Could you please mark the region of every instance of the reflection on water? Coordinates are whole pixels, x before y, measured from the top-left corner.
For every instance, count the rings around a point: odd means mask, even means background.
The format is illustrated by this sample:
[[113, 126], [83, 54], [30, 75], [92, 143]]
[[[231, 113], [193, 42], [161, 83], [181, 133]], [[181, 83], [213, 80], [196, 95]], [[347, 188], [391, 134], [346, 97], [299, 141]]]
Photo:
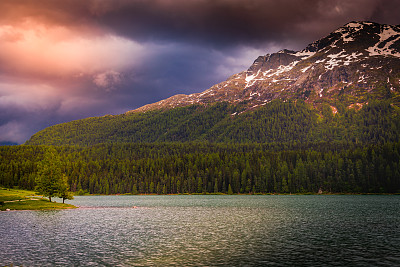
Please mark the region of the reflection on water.
[[186, 266], [235, 265], [358, 265], [386, 265], [391, 266], [400, 264], [400, 251], [398, 245], [400, 241], [400, 196], [84, 196], [68, 202], [83, 207], [75, 210], [45, 211], [21, 211], [0, 213], [0, 241], [3, 247], [0, 251], [0, 265], [46, 266], [97, 265], [117, 266], [182, 265]]

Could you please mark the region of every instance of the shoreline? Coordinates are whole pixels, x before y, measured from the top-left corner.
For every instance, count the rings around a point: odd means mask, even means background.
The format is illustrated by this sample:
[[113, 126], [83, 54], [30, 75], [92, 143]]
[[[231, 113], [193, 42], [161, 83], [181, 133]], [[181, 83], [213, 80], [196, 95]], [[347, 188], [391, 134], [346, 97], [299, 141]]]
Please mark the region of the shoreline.
[[47, 198], [43, 198], [43, 196], [35, 195], [35, 192], [27, 190], [18, 189], [0, 188], [0, 211], [5, 211], [28, 210], [51, 210], [72, 209], [77, 207], [71, 204], [61, 203], [53, 201], [51, 203]]

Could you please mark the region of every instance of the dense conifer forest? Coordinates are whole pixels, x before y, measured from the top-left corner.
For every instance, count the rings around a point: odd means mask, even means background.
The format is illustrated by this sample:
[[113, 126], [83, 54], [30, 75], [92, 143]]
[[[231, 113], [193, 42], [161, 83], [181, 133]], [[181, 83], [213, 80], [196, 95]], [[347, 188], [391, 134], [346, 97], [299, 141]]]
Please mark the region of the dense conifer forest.
[[91, 118], [51, 127], [37, 134], [23, 146], [0, 146], [0, 182], [1, 186], [34, 189], [39, 166], [49, 151], [55, 148], [62, 163], [62, 171], [67, 177], [70, 190], [77, 193], [106, 194], [125, 194], [233, 193], [316, 193], [320, 191], [331, 193], [400, 193], [400, 118], [398, 108], [385, 101], [373, 101], [359, 110], [338, 107], [338, 113], [334, 114], [329, 104], [323, 104], [319, 110], [310, 107], [302, 101], [292, 102], [273, 101], [263, 107], [238, 115], [244, 107], [219, 103], [208, 107], [196, 106], [139, 114], [129, 114], [113, 117]]
[[[282, 149], [281, 144], [239, 144], [181, 143], [156, 143], [152, 144], [101, 144], [90, 147], [61, 146], [56, 148], [62, 160], [62, 170], [67, 176], [72, 191], [96, 194], [149, 193], [165, 194], [176, 193], [227, 193], [230, 186], [234, 193], [317, 193], [320, 189], [325, 192], [338, 193], [400, 193], [400, 143], [362, 146], [351, 144], [317, 143], [302, 147]], [[37, 163], [41, 161], [49, 148], [45, 146], [0, 147], [0, 183], [7, 187], [17, 187], [34, 190], [37, 171]]]

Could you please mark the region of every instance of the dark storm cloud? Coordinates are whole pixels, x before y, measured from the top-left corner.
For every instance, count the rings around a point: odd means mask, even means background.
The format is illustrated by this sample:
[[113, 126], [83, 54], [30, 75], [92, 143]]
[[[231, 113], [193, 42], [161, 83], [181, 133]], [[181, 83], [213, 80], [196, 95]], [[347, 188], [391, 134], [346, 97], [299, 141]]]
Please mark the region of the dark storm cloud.
[[313, 40], [352, 20], [370, 20], [382, 23], [399, 24], [400, 4], [398, 0], [295, 0], [246, 0], [173, 0], [90, 0], [86, 1], [74, 0], [61, 1], [47, 0], [25, 1], [12, 0], [0, 4], [11, 6], [15, 9], [2, 19], [17, 20], [22, 14], [51, 23], [58, 23], [62, 25], [72, 25], [83, 30], [88, 29], [91, 34], [111, 31], [137, 41], [166, 42], [173, 40], [177, 42], [202, 44], [221, 49], [237, 45], [259, 46], [271, 43], [291, 43], [295, 46], [304, 45], [304, 41]]
[[305, 21], [316, 20], [319, 16], [319, 2], [303, 1], [227, 1], [201, 0], [199, 1], [172, 1], [165, 4], [159, 4], [164, 1], [147, 1], [140, 4], [133, 3], [121, 10], [117, 9], [104, 14], [101, 18], [101, 22], [117, 31], [124, 36], [141, 40], [164, 41], [173, 40], [188, 43], [194, 43], [222, 49], [233, 46], [244, 45], [258, 46], [265, 43], [286, 41], [290, 35], [297, 34], [295, 25]]
[[53, 115], [58, 108], [56, 103], [53, 107], [42, 108], [39, 111], [37, 107], [31, 107], [14, 103], [5, 103], [5, 101], [1, 101], [0, 106], [0, 142], [5, 141], [19, 142], [20, 143], [27, 139], [31, 135], [41, 129], [44, 125], [49, 126], [60, 120]]
[[234, 0], [227, 1], [219, 0], [202, 0], [188, 1], [184, 0], [170, 1], [130, 1], [121, 8], [112, 9], [99, 16], [99, 23], [112, 28], [120, 34], [137, 40], [166, 41], [172, 40], [200, 44], [220, 49], [239, 45], [254, 46], [264, 46], [270, 43], [281, 43], [295, 46], [304, 45], [304, 42], [318, 38], [352, 20], [377, 20], [382, 23], [399, 23], [399, 1], [356, 0], [350, 1], [336, 0], [300, 0], [260, 1], [252, 0], [248, 1]]
[[[245, 1], [239, 0], [199, 0], [189, 1], [185, 0], [165, 1], [150, 0], [148, 1], [122, 1], [122, 5], [100, 15], [101, 22], [133, 38], [172, 39], [201, 41], [206, 40], [210, 43], [220, 43], [226, 45], [249, 44], [256, 42], [273, 41], [273, 42], [285, 40], [291, 35], [300, 36], [304, 34], [310, 35], [304, 28], [299, 34], [297, 25], [310, 25], [315, 24], [321, 27], [338, 27], [351, 20], [380, 19], [382, 23], [399, 23], [399, 1], [359, 0], [348, 1], [340, 0], [299, 0], [295, 1], [291, 0], [270, 1], [252, 0]], [[321, 31], [332, 30], [332, 28], [325, 29]]]

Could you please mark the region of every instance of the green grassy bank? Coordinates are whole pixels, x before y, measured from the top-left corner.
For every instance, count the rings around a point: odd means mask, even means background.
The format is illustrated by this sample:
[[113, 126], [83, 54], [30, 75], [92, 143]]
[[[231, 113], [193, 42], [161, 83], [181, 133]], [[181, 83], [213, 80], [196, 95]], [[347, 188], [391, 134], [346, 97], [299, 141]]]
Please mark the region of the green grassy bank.
[[69, 204], [65, 204], [53, 202], [49, 202], [48, 199], [36, 195], [34, 191], [23, 190], [17, 189], [10, 189], [0, 188], [0, 211], [13, 210], [47, 210], [60, 209], [77, 208], [74, 206]]

